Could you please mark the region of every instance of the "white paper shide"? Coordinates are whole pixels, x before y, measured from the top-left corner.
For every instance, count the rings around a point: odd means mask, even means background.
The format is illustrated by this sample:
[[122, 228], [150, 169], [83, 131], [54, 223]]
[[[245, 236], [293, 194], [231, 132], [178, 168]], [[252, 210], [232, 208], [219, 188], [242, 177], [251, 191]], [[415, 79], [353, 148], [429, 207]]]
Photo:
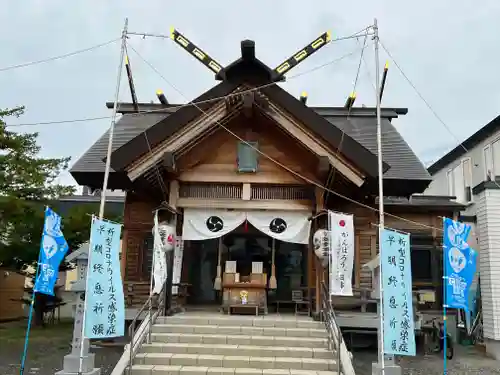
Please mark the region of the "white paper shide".
[[341, 296], [353, 296], [352, 285], [352, 280], [354, 257], [354, 232], [353, 215], [333, 212], [328, 212], [328, 222], [330, 231], [331, 239], [330, 243], [331, 247], [329, 264], [330, 280], [330, 294]]

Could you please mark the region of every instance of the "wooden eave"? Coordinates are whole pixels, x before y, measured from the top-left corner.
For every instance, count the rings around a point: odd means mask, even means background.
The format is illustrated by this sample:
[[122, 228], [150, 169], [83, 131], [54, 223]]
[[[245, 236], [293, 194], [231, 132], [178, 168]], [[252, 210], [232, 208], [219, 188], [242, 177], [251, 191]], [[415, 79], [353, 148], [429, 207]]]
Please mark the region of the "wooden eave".
[[219, 129], [218, 123], [224, 123], [240, 113], [249, 116], [247, 111], [257, 110], [272, 121], [279, 128], [318, 158], [318, 169], [323, 175], [331, 168], [335, 168], [352, 183], [359, 187], [364, 183], [365, 175], [342, 156], [342, 152], [338, 152], [327, 145], [323, 140], [318, 138], [302, 124], [268, 100], [264, 98], [255, 98], [252, 94], [252, 104], [249, 109], [247, 99], [250, 95], [246, 93], [240, 101], [234, 99], [231, 104], [227, 101], [218, 103], [205, 113], [159, 145], [149, 153], [145, 155], [126, 168], [129, 178], [133, 181], [146, 173], [152, 168], [160, 167], [170, 173], [175, 173], [174, 165], [176, 159], [203, 139]]

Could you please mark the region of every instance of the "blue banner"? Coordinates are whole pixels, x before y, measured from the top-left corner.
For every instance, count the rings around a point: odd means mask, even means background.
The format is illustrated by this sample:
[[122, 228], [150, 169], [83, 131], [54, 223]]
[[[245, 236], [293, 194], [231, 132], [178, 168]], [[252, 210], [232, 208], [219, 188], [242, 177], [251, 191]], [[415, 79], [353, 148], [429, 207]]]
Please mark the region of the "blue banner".
[[91, 229], [89, 252], [89, 262], [87, 272], [87, 285], [85, 303], [85, 323], [84, 332], [87, 339], [119, 337], [124, 335], [125, 313], [124, 297], [119, 258], [121, 225], [93, 218]]
[[469, 291], [473, 281], [476, 268], [476, 258], [477, 254], [475, 250], [469, 247], [467, 243], [467, 238], [471, 229], [470, 225], [458, 222], [448, 218], [444, 218], [444, 223], [443, 248], [445, 285], [446, 295], [445, 303], [448, 308], [460, 308], [468, 312], [470, 308], [469, 303]]
[[412, 281], [410, 247], [410, 235], [390, 230], [385, 229], [381, 231], [380, 239], [381, 247], [381, 265], [382, 263], [381, 275], [383, 286], [384, 342], [384, 352], [388, 354], [412, 356], [416, 355], [415, 335], [413, 306], [412, 295]]
[[35, 282], [34, 293], [40, 293], [54, 296], [54, 287], [58, 277], [59, 267], [68, 250], [68, 245], [61, 230], [61, 217], [48, 207], [45, 209], [45, 216], [44, 227], [42, 235], [38, 265], [38, 276]]

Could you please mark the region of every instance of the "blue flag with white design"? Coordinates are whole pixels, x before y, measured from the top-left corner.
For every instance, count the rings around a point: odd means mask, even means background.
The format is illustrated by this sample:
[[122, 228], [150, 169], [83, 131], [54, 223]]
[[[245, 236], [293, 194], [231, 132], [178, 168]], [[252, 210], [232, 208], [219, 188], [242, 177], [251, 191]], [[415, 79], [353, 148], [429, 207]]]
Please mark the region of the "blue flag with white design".
[[446, 290], [446, 299], [445, 303], [447, 307], [463, 309], [469, 312], [469, 291], [474, 279], [474, 275], [476, 270], [476, 258], [477, 254], [475, 250], [468, 246], [467, 239], [471, 229], [470, 225], [458, 222], [445, 217], [444, 222], [443, 248], [444, 266], [444, 271]]
[[40, 249], [39, 261], [38, 265], [39, 269], [34, 288], [34, 293], [40, 293], [54, 296], [54, 287], [58, 277], [60, 263], [64, 258], [68, 250], [68, 245], [61, 230], [61, 217], [51, 209], [48, 206], [45, 211], [45, 218]]

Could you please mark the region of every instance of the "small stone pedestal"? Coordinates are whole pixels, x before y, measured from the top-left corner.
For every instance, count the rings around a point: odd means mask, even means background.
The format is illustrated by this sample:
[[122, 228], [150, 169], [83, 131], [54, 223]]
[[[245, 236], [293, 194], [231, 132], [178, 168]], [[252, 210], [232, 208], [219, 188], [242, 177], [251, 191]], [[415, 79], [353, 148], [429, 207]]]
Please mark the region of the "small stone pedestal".
[[[402, 370], [400, 366], [393, 363], [389, 364], [386, 364], [385, 367], [384, 374], [387, 375], [402, 375]], [[372, 375], [383, 375], [383, 373], [379, 363], [377, 362], [373, 362], [372, 365]]]
[[71, 290], [76, 292], [77, 297], [74, 318], [74, 327], [71, 353], [65, 356], [63, 362], [63, 369], [55, 373], [55, 375], [75, 375], [79, 374], [80, 366], [81, 344], [83, 346], [82, 375], [100, 375], [102, 370], [94, 368], [95, 356], [93, 353], [89, 353], [89, 339], [82, 340], [83, 317], [85, 305], [85, 297], [86, 277], [88, 262], [89, 243], [85, 243], [76, 251], [68, 256], [66, 260], [68, 262], [76, 261], [77, 267], [77, 280], [72, 286]]

